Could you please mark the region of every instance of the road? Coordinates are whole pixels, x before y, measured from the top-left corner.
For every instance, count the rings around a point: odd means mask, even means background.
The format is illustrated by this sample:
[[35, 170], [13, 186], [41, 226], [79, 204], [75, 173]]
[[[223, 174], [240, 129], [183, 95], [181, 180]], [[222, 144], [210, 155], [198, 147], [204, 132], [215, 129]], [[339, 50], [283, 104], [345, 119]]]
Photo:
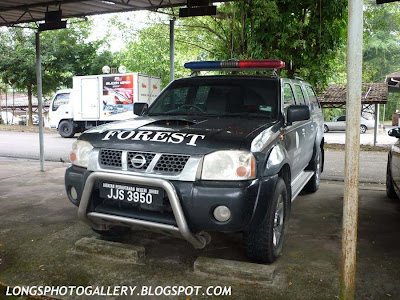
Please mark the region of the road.
[[[31, 159], [39, 159], [39, 139], [37, 133], [23, 132], [0, 131], [0, 157], [9, 157]], [[386, 171], [387, 153], [383, 152], [362, 151], [360, 155], [360, 180], [364, 182], [373, 182], [384, 183]], [[46, 161], [59, 161], [61, 160], [69, 162], [69, 154], [72, 144], [77, 138], [66, 139], [61, 137], [57, 134], [52, 134], [44, 133], [45, 157]], [[322, 175], [322, 179], [329, 180], [343, 180], [344, 172], [344, 164], [345, 158], [344, 151], [334, 151], [330, 150], [325, 152], [325, 170]], [[328, 133], [326, 136], [328, 137], [333, 134], [344, 135], [344, 133]]]
[[[360, 182], [385, 183], [386, 172], [387, 156], [387, 152], [361, 151], [360, 154]], [[325, 160], [324, 171], [321, 178], [325, 180], [343, 180], [344, 176], [345, 152], [343, 151], [335, 151], [329, 150], [325, 152]]]
[[[377, 141], [377, 145], [390, 145], [395, 143], [397, 139], [397, 138], [389, 136], [388, 137], [387, 130], [394, 127], [390, 126], [387, 126], [385, 130], [381, 129], [378, 130]], [[345, 132], [343, 131], [336, 131], [334, 132], [329, 132], [324, 134], [325, 138], [325, 142], [332, 144], [331, 143], [345, 144]], [[374, 138], [374, 134], [373, 130], [369, 130], [364, 134], [360, 134], [360, 143], [364, 145], [373, 145]]]
[[[4, 131], [0, 131], [0, 157], [9, 157], [33, 159], [39, 159], [39, 137], [38, 133], [26, 132]], [[50, 161], [69, 161], [69, 154], [72, 144], [77, 139], [75, 138], [67, 139], [63, 138], [58, 134], [46, 133], [44, 136], [44, 142], [45, 160]]]

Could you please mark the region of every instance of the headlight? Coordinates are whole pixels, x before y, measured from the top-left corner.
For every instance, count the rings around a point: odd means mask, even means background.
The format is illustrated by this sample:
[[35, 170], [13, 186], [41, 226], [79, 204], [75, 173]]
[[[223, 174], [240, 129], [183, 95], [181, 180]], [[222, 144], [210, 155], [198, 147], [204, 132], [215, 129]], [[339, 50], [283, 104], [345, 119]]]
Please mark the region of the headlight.
[[72, 145], [72, 150], [70, 154], [70, 159], [71, 163], [77, 166], [83, 167], [86, 168], [88, 167], [89, 159], [90, 154], [93, 148], [93, 147], [89, 142], [85, 141], [77, 140]]
[[214, 152], [209, 154], [204, 157], [203, 167], [201, 177], [201, 179], [206, 180], [246, 180], [255, 178], [255, 159], [252, 153], [245, 151], [237, 151], [231, 150], [229, 151], [220, 151]]

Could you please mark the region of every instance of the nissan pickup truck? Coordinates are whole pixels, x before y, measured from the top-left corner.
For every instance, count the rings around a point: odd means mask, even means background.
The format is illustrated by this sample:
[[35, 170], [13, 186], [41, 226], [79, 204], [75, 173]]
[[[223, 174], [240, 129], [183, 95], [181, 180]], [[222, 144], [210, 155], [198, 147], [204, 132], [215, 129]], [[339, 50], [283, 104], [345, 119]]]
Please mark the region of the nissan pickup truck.
[[[205, 70], [217, 71], [234, 71], [235, 75], [194, 76], [175, 80], [166, 87], [149, 107], [146, 103], [134, 103], [134, 110], [136, 117], [130, 120], [115, 122], [93, 128], [83, 133], [74, 144], [70, 157], [72, 163], [65, 173], [65, 185], [69, 200], [78, 207], [78, 216], [95, 231], [103, 235], [116, 235], [139, 228], [154, 231], [184, 239], [196, 248], [204, 248], [211, 240], [209, 232], [243, 232], [243, 249], [248, 258], [256, 262], [271, 263], [278, 258], [282, 250], [286, 223], [290, 214], [291, 204], [301, 191], [316, 192], [319, 187], [324, 158], [323, 118], [321, 108], [313, 87], [302, 79], [280, 78], [275, 71], [285, 66], [284, 62], [273, 60], [242, 60], [234, 61], [191, 62], [184, 65], [196, 75]], [[248, 70], [274, 70], [271, 75], [236, 75]]]

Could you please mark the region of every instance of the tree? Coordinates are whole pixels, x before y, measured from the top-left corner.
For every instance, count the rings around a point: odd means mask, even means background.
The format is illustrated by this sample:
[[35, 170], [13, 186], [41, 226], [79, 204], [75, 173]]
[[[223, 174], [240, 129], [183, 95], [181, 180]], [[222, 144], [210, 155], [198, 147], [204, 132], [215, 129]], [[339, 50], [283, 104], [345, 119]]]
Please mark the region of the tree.
[[280, 59], [286, 62], [286, 75], [290, 77], [297, 76], [302, 76], [312, 83], [317, 83], [321, 86], [326, 85], [337, 51], [345, 41], [347, 24], [347, 0], [322, 0], [318, 1], [312, 0], [303, 1], [285, 0], [249, 0], [223, 4], [219, 8], [220, 14], [219, 18], [196, 18], [185, 23], [189, 28], [203, 29], [213, 36], [209, 41], [208, 50], [220, 59], [228, 59], [232, 58], [243, 59]]
[[365, 82], [383, 82], [387, 74], [400, 70], [400, 45], [398, 41], [400, 37], [400, 6], [396, 3], [381, 5], [377, 5], [374, 3], [369, 3], [365, 5], [364, 18], [364, 39], [363, 62], [363, 78]]
[[[43, 88], [42, 86], [43, 94], [48, 94], [63, 86], [72, 86], [72, 75], [86, 75], [90, 72], [92, 60], [97, 56], [96, 52], [103, 41], [93, 42], [85, 42], [90, 32], [90, 24], [76, 24], [65, 30], [50, 31], [41, 33], [42, 78]], [[15, 88], [23, 90], [27, 90], [28, 95], [29, 125], [32, 125], [32, 96], [36, 91], [36, 66], [35, 33], [30, 31], [19, 28], [11, 28], [0, 32], [0, 47], [2, 51], [0, 55], [0, 77]]]
[[[169, 28], [168, 23], [165, 19], [150, 17], [155, 24], [146, 28], [136, 32], [131, 28], [125, 24], [119, 24], [121, 30], [134, 33], [125, 37], [125, 46], [117, 55], [116, 60], [121, 64], [126, 66], [129, 71], [142, 73], [161, 77], [163, 86], [167, 85], [169, 81]], [[177, 26], [175, 38], [175, 78], [187, 76], [191, 73], [183, 67], [184, 63], [191, 60], [196, 60], [201, 53], [202, 47], [193, 42], [194, 38], [190, 40], [183, 36], [181, 27]]]

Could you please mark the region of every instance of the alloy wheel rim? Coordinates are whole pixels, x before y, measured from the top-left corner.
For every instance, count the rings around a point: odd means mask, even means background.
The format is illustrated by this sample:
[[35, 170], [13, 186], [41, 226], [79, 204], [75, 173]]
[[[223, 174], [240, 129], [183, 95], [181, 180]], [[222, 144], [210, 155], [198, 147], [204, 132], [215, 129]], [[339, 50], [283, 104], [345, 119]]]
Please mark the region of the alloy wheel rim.
[[282, 236], [284, 219], [284, 203], [282, 193], [278, 198], [277, 204], [275, 208], [274, 218], [273, 233], [273, 244], [275, 248], [277, 248], [280, 242]]

